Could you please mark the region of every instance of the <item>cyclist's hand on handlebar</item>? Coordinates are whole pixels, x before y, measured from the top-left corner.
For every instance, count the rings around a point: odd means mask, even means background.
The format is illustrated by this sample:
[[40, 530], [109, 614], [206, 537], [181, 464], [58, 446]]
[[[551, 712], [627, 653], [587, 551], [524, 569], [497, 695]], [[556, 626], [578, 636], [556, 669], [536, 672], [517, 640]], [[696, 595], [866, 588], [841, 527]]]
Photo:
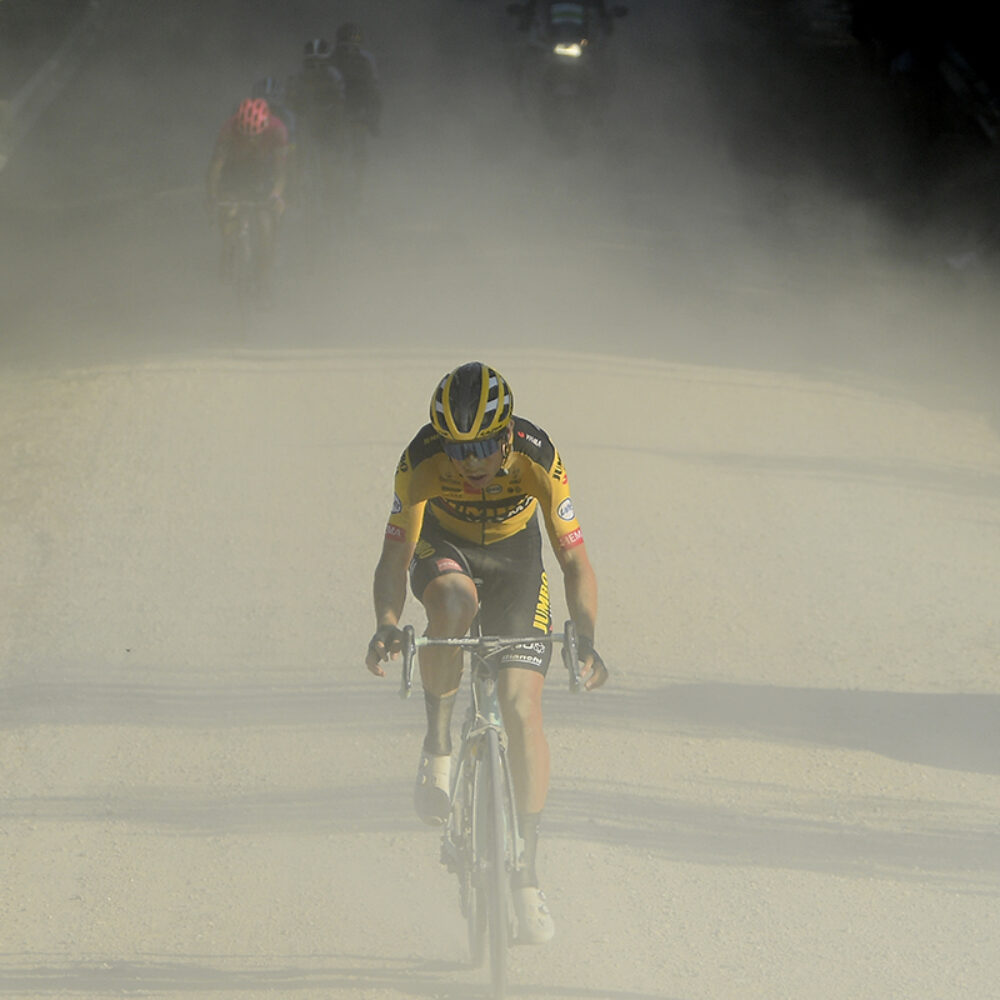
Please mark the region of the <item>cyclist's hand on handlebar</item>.
[[580, 669], [580, 677], [583, 682], [585, 690], [589, 691], [600, 687], [607, 681], [609, 673], [600, 654], [594, 649], [593, 641], [589, 636], [582, 635], [578, 637], [578, 658], [582, 665]]
[[588, 691], [601, 687], [607, 680], [610, 675], [602, 657], [594, 650], [589, 661], [585, 661], [581, 669], [581, 678], [584, 682], [584, 687]]
[[398, 656], [401, 649], [404, 636], [402, 630], [396, 626], [387, 624], [378, 627], [369, 644], [365, 662], [368, 670], [376, 676], [385, 676], [385, 672], [380, 663], [389, 659]]

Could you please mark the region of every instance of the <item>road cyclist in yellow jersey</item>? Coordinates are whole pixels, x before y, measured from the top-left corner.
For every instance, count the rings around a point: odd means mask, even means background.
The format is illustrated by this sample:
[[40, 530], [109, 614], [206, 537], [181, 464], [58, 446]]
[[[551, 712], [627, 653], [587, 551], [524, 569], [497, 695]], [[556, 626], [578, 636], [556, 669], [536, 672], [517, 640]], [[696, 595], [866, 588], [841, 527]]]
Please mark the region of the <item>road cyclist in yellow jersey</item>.
[[[376, 630], [367, 650], [366, 667], [377, 676], [386, 675], [382, 663], [398, 655], [404, 636], [399, 624], [408, 584], [426, 611], [428, 638], [464, 637], [478, 614], [483, 634], [546, 635], [552, 630], [548, 584], [543, 566], [539, 512], [563, 576], [567, 607], [577, 631], [581, 678], [587, 691], [604, 685], [609, 672], [594, 646], [597, 606], [597, 584], [570, 495], [568, 476], [555, 447], [543, 429], [514, 413], [512, 390], [497, 370], [475, 361], [447, 373], [436, 386], [430, 402], [430, 419], [405, 448], [396, 470], [394, 499], [373, 584]], [[552, 645], [527, 643], [506, 650], [499, 659], [498, 698], [507, 735], [520, 833], [524, 841], [524, 864], [512, 888], [521, 942], [541, 944], [553, 938], [554, 924], [539, 885], [536, 864], [539, 823], [549, 786], [549, 750], [543, 727], [541, 700]], [[430, 645], [418, 652], [428, 722], [415, 787], [415, 810], [428, 825], [444, 824], [450, 809], [451, 721], [463, 667], [461, 649]]]

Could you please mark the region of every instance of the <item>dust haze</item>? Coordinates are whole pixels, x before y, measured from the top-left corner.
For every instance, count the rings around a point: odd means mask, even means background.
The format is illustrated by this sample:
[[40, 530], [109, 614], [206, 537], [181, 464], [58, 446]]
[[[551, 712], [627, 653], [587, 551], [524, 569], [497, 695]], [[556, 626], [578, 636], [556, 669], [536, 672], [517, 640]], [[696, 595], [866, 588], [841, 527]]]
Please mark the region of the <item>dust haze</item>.
[[[602, 592], [598, 644], [613, 673], [606, 691], [576, 700], [553, 670], [545, 699], [554, 775], [538, 862], [558, 931], [548, 948], [511, 950], [512, 995], [565, 1000], [718, 1000], [747, 997], [961, 996], [984, 1000], [995, 992], [1000, 876], [996, 593], [1000, 593], [1000, 425], [995, 261], [957, 269], [951, 261], [978, 245], [987, 157], [962, 148], [929, 165], [889, 88], [837, 26], [774, 18], [774, 4], [632, 2], [610, 41], [617, 78], [601, 127], [566, 156], [514, 102], [505, 69], [517, 38], [503, 4], [476, 0], [117, 3], [70, 80], [0, 169], [0, 683], [0, 845], [6, 857], [0, 994], [28, 1000], [67, 991], [94, 996], [483, 997], [483, 974], [467, 969], [456, 892], [409, 804], [422, 712], [364, 673], [372, 581], [399, 451], [421, 423], [435, 378], [466, 359], [494, 363], [512, 383], [519, 412], [547, 428], [560, 448]], [[257, 77], [295, 73], [303, 42], [357, 19], [381, 71], [385, 110], [357, 212], [320, 255], [306, 255], [294, 203], [284, 220], [274, 304], [243, 326], [218, 275], [218, 234], [205, 207], [205, 174], [217, 130]]]
[[[298, 259], [294, 212], [286, 224], [282, 293], [274, 315], [259, 325], [257, 347], [428, 346], [546, 345], [689, 361], [898, 371], [899, 354], [931, 371], [990, 345], [973, 342], [990, 313], [944, 263], [969, 238], [924, 182], [895, 105], [859, 68], [863, 56], [776, 33], [726, 5], [636, 4], [610, 41], [619, 79], [601, 131], [579, 157], [554, 156], [538, 127], [515, 109], [504, 68], [516, 33], [501, 3], [440, 3], [339, 5], [336, 12], [313, 4], [171, 5], [168, 11], [140, 3], [118, 12], [94, 52], [12, 162], [3, 181], [12, 234], [6, 271], [17, 338], [7, 349], [45, 358], [44, 347], [145, 353], [212, 345], [230, 335], [213, 270], [217, 247], [202, 204], [203, 178], [215, 131], [253, 80], [268, 73], [283, 78], [297, 70], [303, 41], [348, 16], [363, 20], [388, 93], [385, 134], [377, 143], [361, 218], [336, 240], [327, 262]], [[924, 198], [922, 214], [907, 203]]]

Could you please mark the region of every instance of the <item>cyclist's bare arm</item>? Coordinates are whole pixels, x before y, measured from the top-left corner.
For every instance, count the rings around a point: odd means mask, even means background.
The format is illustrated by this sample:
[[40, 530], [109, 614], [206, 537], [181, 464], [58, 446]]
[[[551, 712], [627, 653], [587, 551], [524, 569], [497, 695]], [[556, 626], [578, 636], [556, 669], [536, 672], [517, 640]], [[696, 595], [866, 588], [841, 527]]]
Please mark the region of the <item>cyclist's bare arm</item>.
[[[556, 550], [556, 555], [562, 570], [568, 610], [580, 636], [593, 640], [595, 632], [597, 609], [597, 580], [582, 540], [572, 548]], [[604, 684], [608, 676], [607, 670], [602, 661], [591, 650], [585, 654], [580, 671], [586, 689], [591, 690]]]
[[580, 633], [593, 637], [596, 623], [597, 607], [597, 581], [584, 543], [580, 542], [572, 548], [559, 550], [557, 556], [563, 575], [568, 609]]
[[[405, 603], [407, 584], [407, 572], [415, 547], [413, 542], [396, 540], [388, 537], [384, 540], [382, 553], [375, 571], [373, 587], [373, 595], [377, 629], [383, 626], [397, 626]], [[385, 676], [381, 663], [390, 657], [398, 655], [398, 651], [388, 647], [385, 641], [373, 639], [365, 659], [367, 669], [376, 676]]]

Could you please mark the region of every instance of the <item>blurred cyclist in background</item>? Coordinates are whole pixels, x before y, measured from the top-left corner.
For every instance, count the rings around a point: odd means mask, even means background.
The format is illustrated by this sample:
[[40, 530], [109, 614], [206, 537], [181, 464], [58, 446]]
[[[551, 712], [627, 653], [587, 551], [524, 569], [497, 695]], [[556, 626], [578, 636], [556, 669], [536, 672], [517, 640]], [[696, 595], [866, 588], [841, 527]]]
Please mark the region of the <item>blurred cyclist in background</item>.
[[331, 60], [343, 79], [345, 92], [346, 132], [353, 184], [352, 196], [355, 200], [359, 198], [368, 156], [367, 139], [369, 134], [375, 136], [379, 135], [382, 106], [382, 95], [375, 61], [370, 52], [362, 47], [363, 35], [360, 27], [354, 22], [345, 22], [337, 28]]
[[518, 16], [518, 30], [527, 31], [535, 25], [544, 31], [544, 25], [555, 16], [559, 17], [559, 11], [568, 7], [581, 7], [586, 14], [592, 14], [604, 34], [610, 35], [613, 29], [615, 16], [620, 16], [623, 9], [622, 5], [609, 5], [603, 0], [585, 0], [579, 3], [555, 3], [536, 0], [528, 0], [528, 2], [508, 4], [508, 12]]
[[296, 116], [287, 102], [285, 88], [279, 79], [272, 76], [266, 76], [255, 81], [251, 90], [251, 97], [255, 99], [261, 98], [267, 101], [271, 117], [277, 117], [286, 127], [290, 143], [294, 143], [296, 120]]
[[266, 99], [248, 97], [241, 102], [235, 114], [224, 123], [217, 137], [207, 176], [207, 194], [210, 210], [216, 213], [223, 236], [222, 276], [231, 277], [233, 261], [226, 256], [237, 212], [234, 202], [249, 201], [257, 203], [261, 237], [258, 265], [262, 289], [266, 290], [273, 267], [278, 225], [284, 209], [284, 194], [287, 178], [288, 132], [283, 122], [272, 114]]
[[266, 76], [255, 81], [251, 90], [251, 98], [262, 98], [267, 101], [271, 116], [279, 119], [285, 125], [288, 135], [288, 147], [286, 155], [287, 167], [287, 182], [284, 197], [287, 204], [294, 201], [300, 186], [300, 161], [296, 154], [296, 116], [287, 101], [285, 85], [275, 76]]
[[340, 161], [344, 143], [344, 121], [345, 91], [343, 78], [332, 62], [332, 49], [324, 38], [315, 38], [305, 42], [301, 72], [289, 79], [288, 104], [296, 116], [297, 142], [302, 173], [304, 212], [327, 218], [333, 210], [337, 192]]

